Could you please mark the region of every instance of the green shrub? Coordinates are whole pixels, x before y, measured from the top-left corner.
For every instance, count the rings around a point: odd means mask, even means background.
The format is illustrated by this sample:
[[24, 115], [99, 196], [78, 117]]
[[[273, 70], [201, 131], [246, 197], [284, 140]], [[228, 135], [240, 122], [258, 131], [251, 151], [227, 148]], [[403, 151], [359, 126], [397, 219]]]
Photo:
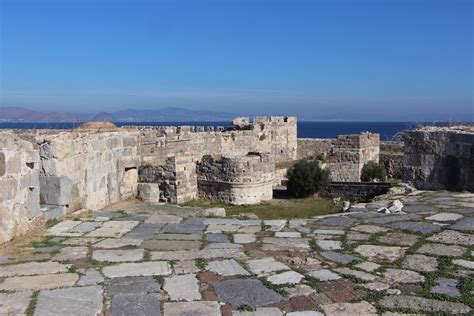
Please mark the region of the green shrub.
[[311, 160], [300, 160], [288, 170], [287, 175], [288, 180], [287, 185], [287, 189], [289, 194], [296, 197], [306, 197], [325, 189], [329, 184], [329, 171], [321, 169], [319, 161], [316, 159]]
[[373, 161], [369, 161], [363, 166], [361, 174], [361, 181], [366, 182], [370, 182], [375, 180], [380, 181], [386, 181], [386, 172], [385, 167]]

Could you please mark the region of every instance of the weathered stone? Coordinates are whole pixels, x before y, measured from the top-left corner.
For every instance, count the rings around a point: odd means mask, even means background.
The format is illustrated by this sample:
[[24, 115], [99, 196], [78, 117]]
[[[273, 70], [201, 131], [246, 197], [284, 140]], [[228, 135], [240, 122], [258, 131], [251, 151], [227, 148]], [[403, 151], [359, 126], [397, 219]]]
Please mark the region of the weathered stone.
[[10, 277], [5, 279], [0, 285], [0, 290], [9, 291], [16, 291], [35, 290], [48, 289], [62, 287], [66, 287], [73, 286], [79, 278], [78, 274], [72, 273], [66, 273], [62, 274], [50, 274], [42, 275], [26, 276]]
[[400, 309], [406, 309], [415, 311], [438, 312], [442, 312], [450, 314], [460, 314], [469, 313], [471, 310], [471, 308], [461, 303], [457, 303], [445, 301], [442, 301], [413, 296], [403, 296], [405, 295], [398, 296], [392, 296], [386, 297], [379, 301], [380, 305], [385, 308]]
[[52, 257], [52, 260], [59, 261], [67, 261], [80, 259], [85, 258], [87, 257], [88, 249], [89, 248], [85, 247], [80, 246], [78, 247], [65, 247], [61, 249], [59, 253]]
[[418, 222], [412, 221], [414, 222], [398, 222], [390, 224], [390, 227], [397, 229], [411, 232], [420, 233], [424, 235], [427, 235], [440, 231], [442, 227], [440, 225], [436, 225], [431, 223], [423, 222]]
[[98, 261], [113, 262], [130, 262], [139, 261], [143, 259], [144, 249], [134, 249], [130, 250], [122, 249], [112, 250], [94, 250], [92, 256], [93, 259]]
[[229, 239], [228, 235], [220, 233], [211, 233], [205, 235], [208, 242], [216, 242], [223, 243], [230, 242]]
[[101, 241], [95, 244], [94, 243], [94, 248], [100, 248], [111, 249], [125, 247], [134, 246], [138, 246], [140, 245], [142, 241], [137, 239], [122, 238], [116, 239], [110, 238]]
[[274, 307], [261, 307], [263, 308], [258, 308], [254, 311], [234, 311], [232, 312], [232, 316], [283, 316], [283, 313], [278, 308]]
[[462, 256], [466, 252], [466, 248], [459, 246], [455, 245], [433, 244], [426, 244], [422, 246], [417, 250], [416, 251], [417, 253], [428, 254], [438, 256], [451, 256], [458, 257]]
[[326, 316], [366, 316], [373, 315], [373, 316], [377, 315], [377, 310], [374, 306], [369, 303], [365, 301], [363, 301], [356, 303], [337, 303], [325, 305], [321, 306]]
[[339, 275], [327, 269], [320, 269], [322, 270], [313, 271], [309, 272], [308, 275], [317, 279], [321, 281], [328, 281], [337, 280], [341, 278]]
[[226, 213], [225, 208], [210, 208], [202, 211], [202, 216], [210, 216], [221, 217], [225, 217], [226, 215]]
[[261, 231], [261, 226], [241, 226], [237, 231], [237, 233], [252, 234], [254, 234]]
[[452, 260], [454, 261], [452, 262], [456, 265], [460, 266], [464, 268], [470, 269], [474, 269], [474, 261], [463, 260], [461, 259]]
[[125, 237], [129, 239], [133, 239], [146, 240], [153, 239], [158, 231], [162, 228], [162, 225], [160, 224], [146, 223], [142, 223], [126, 234]]
[[197, 268], [194, 260], [188, 260], [184, 261], [179, 261], [174, 264], [173, 267], [176, 274], [186, 274], [195, 273], [201, 270], [198, 269], [200, 268]]
[[48, 247], [35, 248], [32, 253], [50, 253], [58, 251], [63, 247], [61, 246], [52, 246]]
[[288, 271], [286, 272], [285, 272], [267, 277], [267, 280], [271, 283], [276, 285], [289, 284], [295, 284], [299, 283], [303, 278], [304, 280], [304, 276], [294, 271]]
[[351, 228], [351, 230], [352, 230], [364, 233], [372, 234], [384, 232], [388, 231], [389, 229], [383, 227], [372, 225], [358, 225]]
[[61, 264], [56, 262], [32, 262], [30, 263], [25, 263], [10, 265], [4, 265], [0, 266], [0, 277], [5, 277], [26, 275], [49, 274], [62, 273], [67, 272], [70, 266], [70, 265]]
[[219, 303], [215, 301], [196, 301], [192, 302], [166, 302], [164, 305], [164, 315], [171, 316], [183, 316], [187, 315], [200, 316], [219, 316], [221, 315]]
[[145, 221], [145, 223], [150, 224], [172, 224], [172, 223], [176, 224], [181, 222], [182, 221], [182, 217], [166, 214], [154, 214], [150, 216]]
[[113, 266], [108, 266], [103, 268], [103, 273], [106, 277], [110, 278], [132, 276], [139, 276], [162, 275], [168, 275], [172, 273], [172, 270], [167, 262], [159, 261], [153, 261], [155, 262], [132, 263], [126, 263], [120, 264]]
[[202, 239], [202, 235], [179, 234], [162, 234], [160, 233], [155, 235], [155, 239], [160, 240], [176, 240], [195, 241], [199, 241]]
[[285, 289], [288, 297], [303, 296], [308, 296], [316, 292], [316, 290], [307, 285], [303, 284], [296, 284], [298, 285], [287, 287]]
[[5, 293], [0, 293], [0, 315], [25, 315], [32, 295], [32, 292], [26, 291], [27, 292]]
[[390, 202], [388, 209], [390, 212], [391, 213], [397, 213], [402, 211], [403, 207], [403, 203], [399, 200], [395, 200]]
[[246, 305], [254, 308], [278, 302], [284, 299], [280, 295], [264, 286], [259, 280], [253, 279], [238, 279], [234, 280], [229, 280], [218, 282], [214, 282], [210, 283], [211, 286], [222, 301], [231, 305], [237, 308], [238, 307]]
[[359, 279], [366, 281], [371, 281], [375, 280], [376, 276], [365, 272], [354, 270], [347, 268], [337, 268], [333, 270], [336, 271], [338, 273], [345, 275], [353, 276]]
[[390, 283], [421, 283], [425, 281], [425, 277], [416, 272], [408, 270], [396, 269], [392, 269], [388, 268], [383, 274], [384, 278]]
[[73, 237], [62, 242], [63, 245], [74, 246], [86, 246], [89, 244], [93, 244], [103, 239], [101, 238], [95, 238], [77, 237]]
[[67, 231], [69, 233], [78, 233], [83, 234], [91, 231], [98, 228], [98, 227], [102, 226], [102, 223], [98, 222], [82, 222], [82, 223], [74, 227]]
[[109, 221], [104, 223], [102, 227], [87, 234], [88, 237], [116, 237], [114, 238], [122, 237], [126, 233], [140, 223], [136, 221]]
[[430, 272], [437, 271], [438, 267], [437, 258], [421, 255], [408, 255], [405, 259], [402, 266], [407, 269], [424, 272]]
[[95, 285], [91, 286], [77, 287], [41, 291], [39, 295], [35, 310], [35, 315], [48, 315], [97, 315], [101, 313], [103, 304], [102, 295], [102, 287]]
[[321, 313], [316, 311], [299, 311], [297, 312], [292, 312], [286, 313], [286, 316], [325, 316]]
[[134, 277], [123, 277], [115, 278], [111, 279], [109, 284], [107, 287], [107, 294], [112, 297], [117, 295], [134, 294], [143, 294], [155, 292], [159, 292], [161, 285], [151, 276], [136, 276]]
[[164, 288], [170, 297], [171, 300], [181, 300], [190, 301], [202, 299], [199, 292], [199, 288], [198, 281], [193, 274], [186, 274], [184, 275], [175, 275], [165, 279]]
[[459, 297], [462, 295], [461, 294], [457, 287], [459, 286], [459, 281], [455, 279], [443, 278], [438, 278], [436, 281], [437, 285], [432, 288], [431, 288], [430, 292], [435, 294], [439, 294], [446, 295], [452, 297]]
[[235, 234], [233, 235], [234, 241], [235, 243], [244, 244], [252, 243], [256, 241], [256, 236], [253, 234]]
[[470, 246], [474, 245], [474, 236], [456, 231], [452, 230], [446, 230], [444, 231], [439, 233], [428, 238], [427, 239], [427, 240], [432, 241], [450, 244], [456, 244], [461, 245]]
[[44, 198], [45, 204], [60, 205], [69, 205], [72, 201], [72, 182], [68, 177], [64, 176], [39, 176], [41, 194]]
[[340, 263], [345, 264], [351, 263], [359, 258], [356, 257], [348, 254], [331, 251], [325, 251], [320, 253], [320, 255], [329, 260]]
[[138, 194], [138, 198], [143, 201], [149, 203], [159, 203], [160, 201], [160, 191], [159, 184], [157, 183], [138, 183], [137, 190]]
[[352, 218], [350, 218], [346, 216], [338, 216], [334, 217], [331, 217], [325, 218], [317, 222], [323, 225], [335, 226], [344, 227], [348, 227], [354, 224], [356, 220]]
[[407, 221], [408, 220], [418, 219], [419, 217], [418, 215], [412, 214], [398, 214], [394, 215], [384, 215], [374, 218], [370, 218], [365, 220], [365, 222], [375, 224], [382, 224], [382, 225], [395, 222]]
[[275, 237], [284, 238], [301, 238], [301, 234], [298, 232], [275, 232]]
[[389, 289], [390, 287], [390, 285], [386, 283], [375, 281], [376, 282], [364, 283], [366, 284], [361, 284], [361, 286], [372, 291], [384, 291]]
[[76, 226], [77, 226], [82, 223], [81, 221], [77, 221], [67, 220], [69, 221], [64, 221], [59, 223], [52, 227], [47, 230], [46, 234], [52, 236], [59, 236], [70, 237], [79, 236], [82, 234], [78, 233], [69, 233], [68, 231]]
[[247, 262], [248, 265], [250, 270], [254, 273], [258, 275], [263, 275], [272, 272], [288, 270], [290, 270], [291, 269], [282, 263], [277, 261], [273, 258], [262, 258], [264, 259], [251, 260]]
[[104, 279], [100, 273], [96, 270], [92, 268], [85, 270], [81, 276], [77, 284], [77, 285], [82, 286], [89, 285], [93, 285], [101, 283], [105, 280]]
[[132, 293], [130, 294], [114, 296], [112, 299], [111, 310], [113, 315], [121, 316], [138, 315], [156, 316], [160, 316], [160, 294], [152, 293], [138, 294]]
[[359, 233], [357, 232], [348, 232], [346, 236], [348, 241], [358, 241], [369, 240], [371, 236], [370, 234]]
[[199, 250], [201, 245], [201, 241], [183, 240], [145, 240], [141, 246], [146, 249], [151, 250], [165, 251], [184, 250]]
[[444, 213], [439, 213], [425, 218], [426, 220], [437, 221], [445, 222], [446, 221], [455, 221], [463, 217], [464, 216], [456, 213], [446, 213], [442, 212]]
[[261, 249], [265, 250], [265, 244], [269, 244], [277, 246], [279, 246], [274, 248], [276, 248], [286, 250], [290, 249], [303, 250], [310, 250], [309, 242], [309, 238], [300, 238], [294, 239], [284, 238], [270, 237], [266, 237], [262, 240], [264, 244], [263, 248]]
[[354, 249], [354, 251], [367, 258], [374, 261], [384, 261], [393, 262], [404, 255], [406, 249], [401, 247], [380, 246], [376, 245], [361, 245]]
[[390, 232], [380, 237], [379, 236], [379, 241], [388, 244], [392, 245], [405, 246], [411, 246], [415, 244], [419, 239], [419, 236], [398, 232]]
[[208, 263], [207, 268], [208, 270], [217, 274], [225, 276], [238, 275], [250, 275], [250, 273], [248, 272], [239, 265], [235, 260], [231, 259], [232, 260], [213, 261]]
[[463, 231], [472, 232], [474, 231], [474, 217], [466, 217], [462, 219], [461, 219], [457, 222], [449, 227], [450, 229]]
[[317, 246], [323, 250], [338, 250], [342, 249], [342, 244], [340, 241], [326, 240], [316, 240], [316, 242]]
[[313, 234], [326, 235], [337, 235], [341, 236], [345, 234], [344, 230], [339, 230], [321, 229], [317, 229], [313, 231]]
[[194, 260], [200, 258], [206, 259], [223, 258], [245, 258], [247, 257], [244, 252], [240, 249], [205, 249], [201, 250], [181, 251], [173, 251], [151, 252], [152, 260]]
[[356, 268], [370, 272], [372, 272], [379, 268], [380, 266], [381, 265], [371, 262], [367, 261], [365, 262], [360, 263], [354, 266], [356, 267]]
[[229, 243], [212, 243], [210, 244], [209, 244], [204, 248], [205, 250], [220, 249], [241, 249], [243, 246], [239, 244]]
[[205, 228], [206, 227], [202, 224], [191, 224], [184, 223], [180, 224], [168, 224], [164, 226], [161, 230], [162, 233], [167, 233], [186, 234], [202, 234]]

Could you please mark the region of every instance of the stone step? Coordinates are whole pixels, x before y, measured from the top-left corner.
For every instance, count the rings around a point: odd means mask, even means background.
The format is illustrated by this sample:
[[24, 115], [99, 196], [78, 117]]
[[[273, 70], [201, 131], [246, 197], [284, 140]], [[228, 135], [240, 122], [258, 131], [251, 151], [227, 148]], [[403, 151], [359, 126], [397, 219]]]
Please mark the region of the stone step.
[[57, 219], [63, 219], [65, 214], [66, 214], [66, 207], [64, 206], [44, 204], [40, 206], [40, 210], [46, 220]]

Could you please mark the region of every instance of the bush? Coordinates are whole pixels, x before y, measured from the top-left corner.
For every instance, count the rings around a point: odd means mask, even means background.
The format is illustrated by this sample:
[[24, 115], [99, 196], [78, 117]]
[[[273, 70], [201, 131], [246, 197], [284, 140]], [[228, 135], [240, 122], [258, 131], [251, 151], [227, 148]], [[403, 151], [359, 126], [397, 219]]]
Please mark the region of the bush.
[[325, 189], [329, 184], [329, 171], [321, 169], [319, 161], [316, 159], [311, 160], [300, 160], [288, 170], [287, 175], [288, 180], [287, 185], [287, 189], [289, 194], [296, 197], [306, 197]]
[[384, 167], [374, 161], [370, 161], [364, 165], [362, 169], [361, 176], [361, 181], [366, 182], [371, 182], [375, 180], [380, 181], [386, 181], [386, 171]]

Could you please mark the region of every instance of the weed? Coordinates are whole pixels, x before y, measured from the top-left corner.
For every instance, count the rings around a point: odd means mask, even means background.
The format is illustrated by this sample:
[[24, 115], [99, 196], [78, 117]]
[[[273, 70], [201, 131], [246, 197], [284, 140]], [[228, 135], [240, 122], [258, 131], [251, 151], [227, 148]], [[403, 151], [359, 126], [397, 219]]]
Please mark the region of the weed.
[[208, 263], [206, 259], [202, 258], [197, 258], [195, 263], [197, 268], [203, 271], [206, 269], [207, 265], [207, 263]]

